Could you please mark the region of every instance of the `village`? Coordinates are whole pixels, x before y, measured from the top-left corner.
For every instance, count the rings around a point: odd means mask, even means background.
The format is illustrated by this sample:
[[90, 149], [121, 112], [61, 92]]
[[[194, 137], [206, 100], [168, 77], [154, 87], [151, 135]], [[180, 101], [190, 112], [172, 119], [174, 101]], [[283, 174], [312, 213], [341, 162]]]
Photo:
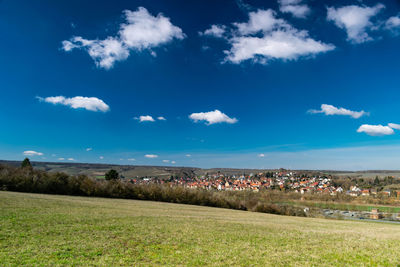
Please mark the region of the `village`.
[[[225, 191], [241, 191], [246, 190], [256, 192], [267, 189], [294, 192], [301, 194], [310, 193], [317, 193], [335, 195], [343, 193], [355, 197], [377, 195], [378, 191], [374, 188], [361, 188], [354, 184], [345, 190], [340, 186], [335, 186], [332, 182], [332, 177], [324, 175], [318, 174], [311, 175], [302, 173], [300, 174], [294, 171], [278, 171], [263, 173], [235, 175], [226, 175], [221, 173], [209, 174], [196, 177], [171, 177], [167, 180], [163, 180], [156, 177], [146, 177], [139, 179], [130, 179], [130, 182], [137, 184], [167, 184], [171, 186], [182, 186], [186, 188]], [[400, 195], [399, 192], [385, 189], [379, 192], [382, 195], [389, 197], [393, 194]]]

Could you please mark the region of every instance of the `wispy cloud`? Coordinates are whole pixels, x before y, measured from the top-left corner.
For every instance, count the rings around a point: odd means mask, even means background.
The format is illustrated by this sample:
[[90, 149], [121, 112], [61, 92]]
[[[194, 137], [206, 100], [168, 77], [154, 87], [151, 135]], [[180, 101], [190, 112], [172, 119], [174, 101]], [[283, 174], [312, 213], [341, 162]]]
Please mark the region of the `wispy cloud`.
[[354, 111], [343, 108], [342, 107], [338, 108], [332, 105], [324, 104], [321, 105], [321, 110], [318, 110], [312, 109], [307, 112], [313, 114], [319, 113], [323, 113], [326, 115], [340, 115], [349, 116], [355, 119], [357, 119], [365, 115], [369, 115], [369, 113], [362, 110], [363, 111]]
[[400, 14], [393, 16], [387, 19], [384, 25], [384, 28], [390, 31], [395, 34], [399, 34], [400, 30]]
[[286, 13], [291, 13], [294, 17], [299, 18], [306, 18], [309, 13], [310, 13], [310, 9], [307, 5], [302, 3], [304, 1], [300, 0], [278, 0], [280, 6], [279, 8], [281, 12]]
[[67, 98], [63, 96], [54, 96], [52, 97], [37, 97], [38, 100], [45, 102], [53, 104], [58, 104], [68, 106], [74, 109], [82, 108], [91, 111], [99, 111], [106, 112], [110, 109], [108, 105], [102, 100], [96, 97], [88, 97], [78, 96], [70, 98]]
[[203, 32], [199, 32], [199, 35], [202, 36], [208, 36], [220, 38], [224, 36], [224, 34], [226, 31], [226, 26], [224, 25], [211, 25], [211, 27]]
[[390, 123], [388, 123], [388, 126], [393, 129], [400, 130], [400, 124]]
[[26, 156], [42, 156], [45, 155], [41, 152], [34, 151], [32, 150], [27, 150], [29, 151], [25, 151], [22, 153]]
[[158, 158], [158, 155], [152, 154], [146, 154], [145, 157], [148, 158], [152, 159], [157, 158]]

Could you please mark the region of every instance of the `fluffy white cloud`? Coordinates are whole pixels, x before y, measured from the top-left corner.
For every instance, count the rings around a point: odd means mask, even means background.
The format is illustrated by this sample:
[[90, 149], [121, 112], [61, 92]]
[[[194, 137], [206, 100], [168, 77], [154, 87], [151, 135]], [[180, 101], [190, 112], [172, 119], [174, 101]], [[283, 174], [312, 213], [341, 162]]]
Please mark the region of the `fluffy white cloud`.
[[393, 16], [386, 20], [385, 24], [385, 28], [389, 30], [398, 30], [400, 27], [400, 15], [396, 15], [398, 16]]
[[133, 119], [139, 120], [141, 122], [153, 122], [155, 121], [153, 117], [149, 115], [141, 115], [143, 116], [136, 117]]
[[187, 154], [184, 156], [188, 157], [191, 157], [191, 154]]
[[225, 114], [218, 110], [214, 110], [216, 111], [205, 112], [195, 113], [189, 114], [189, 118], [195, 122], [202, 121], [206, 121], [208, 126], [209, 125], [217, 123], [226, 123], [233, 124], [239, 121], [235, 118], [231, 118]]
[[333, 21], [337, 27], [346, 30], [347, 36], [347, 40], [353, 43], [361, 43], [372, 40], [372, 39], [367, 32], [377, 26], [371, 22], [371, 19], [379, 13], [385, 6], [379, 3], [372, 7], [352, 5], [342, 7], [338, 8], [330, 7], [327, 8], [327, 21]]
[[357, 132], [361, 133], [363, 132], [369, 135], [373, 136], [377, 136], [390, 135], [394, 134], [394, 132], [392, 128], [388, 126], [379, 125], [375, 125], [363, 124], [358, 128]]
[[122, 40], [128, 47], [140, 50], [156, 47], [162, 44], [172, 41], [174, 38], [179, 39], [183, 39], [184, 35], [181, 29], [170, 22], [170, 19], [164, 16], [160, 13], [156, 16], [152, 16], [145, 8], [139, 7], [137, 11], [124, 10], [127, 23], [121, 24], [121, 28], [119, 33]]
[[259, 10], [252, 12], [248, 13], [249, 18], [248, 22], [240, 23], [232, 23], [236, 27], [240, 35], [245, 35], [254, 34], [260, 32], [260, 31], [264, 32], [268, 32], [278, 27], [291, 27], [285, 20], [276, 18], [276, 14], [272, 9], [263, 10], [259, 9]]
[[45, 155], [41, 152], [34, 151], [30, 150], [26, 151], [25, 151], [22, 153], [26, 156], [42, 156]]
[[63, 96], [55, 96], [53, 97], [48, 97], [44, 98], [40, 97], [36, 97], [41, 101], [43, 101], [48, 103], [65, 105], [70, 107], [74, 109], [83, 108], [90, 111], [99, 111], [106, 112], [110, 109], [108, 105], [102, 100], [98, 98], [94, 97], [88, 97], [78, 96], [70, 98], [67, 98]]
[[129, 158], [126, 160], [131, 161], [136, 161], [136, 159], [134, 158]]
[[62, 161], [66, 159], [61, 157], [59, 158], [58, 159], [58, 160]]
[[159, 120], [165, 121], [167, 119], [165, 117], [161, 116], [157, 117], [158, 121]]
[[393, 129], [400, 130], [400, 124], [390, 123], [388, 123], [388, 126]]
[[158, 158], [158, 155], [152, 154], [146, 154], [145, 157], [148, 158], [155, 159], [153, 158]]
[[73, 158], [69, 158], [66, 160], [71, 161], [75, 161], [75, 159]]
[[229, 62], [238, 64], [246, 60], [253, 60], [253, 62], [264, 64], [271, 60], [277, 59], [284, 60], [296, 60], [301, 57], [307, 57], [332, 50], [336, 47], [331, 44], [327, 44], [309, 37], [308, 32], [304, 30], [299, 30], [295, 28], [283, 19], [277, 17], [275, 12], [271, 9], [263, 10], [259, 9], [248, 14], [249, 18], [247, 22], [239, 23], [233, 23], [234, 27], [230, 36], [225, 38], [232, 47], [224, 52], [226, 56], [224, 62]]
[[118, 34], [114, 37], [110, 36], [103, 40], [96, 39], [94, 40], [89, 40], [79, 36], [72, 37], [70, 40], [64, 40], [62, 43], [62, 49], [67, 52], [77, 49], [85, 49], [95, 62], [98, 67], [106, 69], [112, 68], [115, 62], [126, 60], [129, 56], [130, 50], [138, 51], [147, 50], [154, 56], [156, 54], [151, 49], [170, 42], [174, 39], [183, 39], [185, 36], [180, 28], [172, 24], [169, 18], [160, 13], [156, 16], [151, 15], [144, 7], [139, 7], [136, 11], [124, 10], [124, 17], [126, 22], [121, 24]]
[[68, 52], [76, 48], [85, 49], [95, 62], [97, 66], [102, 68], [109, 69], [113, 66], [116, 61], [122, 61], [128, 58], [129, 54], [129, 49], [120, 40], [113, 37], [108, 37], [104, 40], [91, 40], [85, 39], [79, 36], [76, 36], [67, 41], [68, 40], [63, 41], [62, 43], [64, 51]]
[[350, 116], [353, 118], [357, 119], [365, 115], [369, 115], [369, 113], [362, 110], [363, 111], [353, 111], [343, 108], [342, 107], [338, 108], [332, 105], [324, 104], [321, 105], [321, 110], [314, 110], [314, 109], [307, 111], [310, 113], [314, 113], [312, 114], [319, 113], [323, 113], [326, 115], [343, 115]]
[[280, 6], [279, 8], [281, 12], [286, 13], [291, 13], [294, 17], [301, 18], [306, 18], [306, 17], [310, 12], [310, 8], [305, 4], [301, 4], [302, 0], [278, 0]]
[[265, 154], [261, 153], [262, 154], [258, 154], [258, 157], [262, 157], [261, 158], [265, 157]]
[[211, 27], [203, 32], [199, 32], [199, 35], [202, 36], [202, 35], [215, 37], [219, 38], [223, 37], [223, 36], [226, 31], [226, 26], [224, 25], [211, 25]]
[[92, 151], [92, 148], [86, 148], [86, 151]]
[[104, 156], [99, 156], [99, 159], [102, 160], [104, 159]]
[[176, 161], [171, 161], [171, 164], [176, 164]]
[[167, 163], [171, 162], [169, 161], [171, 160], [162, 160], [162, 162]]
[[265, 63], [272, 59], [292, 60], [296, 60], [300, 57], [305, 56], [310, 56], [329, 51], [335, 48], [333, 45], [320, 42], [308, 37], [307, 31], [298, 31], [293, 28], [291, 29], [274, 31], [263, 37], [244, 36], [231, 38], [231, 42], [232, 46], [230, 50], [225, 52], [227, 56], [225, 60], [238, 64], [245, 60], [251, 59], [255, 62], [260, 63]]

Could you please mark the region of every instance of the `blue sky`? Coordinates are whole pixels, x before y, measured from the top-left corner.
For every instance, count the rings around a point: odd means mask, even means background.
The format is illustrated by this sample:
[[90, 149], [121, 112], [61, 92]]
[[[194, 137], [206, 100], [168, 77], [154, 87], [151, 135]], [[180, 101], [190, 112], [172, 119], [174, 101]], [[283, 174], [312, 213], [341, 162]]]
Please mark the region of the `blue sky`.
[[124, 164], [192, 166], [201, 167], [346, 169], [400, 169], [400, 121], [398, 107], [400, 74], [400, 4], [396, 1], [321, 1], [301, 0], [259, 1], [53, 1], [5, 1], [0, 1], [0, 62], [0, 82], [2, 93], [0, 100], [0, 159], [19, 160], [27, 156], [36, 161], [113, 163]]

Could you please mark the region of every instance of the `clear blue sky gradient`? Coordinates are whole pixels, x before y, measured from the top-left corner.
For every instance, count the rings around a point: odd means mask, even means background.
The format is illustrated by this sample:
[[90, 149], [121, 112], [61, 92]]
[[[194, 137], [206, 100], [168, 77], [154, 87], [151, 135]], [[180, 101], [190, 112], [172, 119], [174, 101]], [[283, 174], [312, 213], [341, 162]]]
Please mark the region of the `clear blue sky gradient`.
[[[220, 63], [224, 58], [223, 50], [229, 49], [229, 45], [221, 40], [199, 36], [198, 32], [209, 28], [211, 24], [229, 25], [233, 22], [247, 22], [248, 14], [233, 1], [16, 1], [2, 0], [0, 4], [0, 89], [0, 159], [21, 160], [26, 149], [42, 152], [44, 156], [33, 156], [34, 161], [58, 161], [58, 157], [74, 158], [76, 162], [97, 162], [127, 164], [170, 165], [162, 160], [176, 161], [177, 166], [260, 168], [277, 168], [282, 167], [324, 169], [400, 169], [400, 132], [386, 136], [370, 136], [356, 131], [361, 124], [375, 124], [400, 123], [399, 101], [400, 97], [400, 37], [383, 30], [373, 31], [373, 41], [355, 45], [346, 40], [346, 32], [326, 20], [326, 6], [338, 7], [345, 4], [359, 4], [359, 1], [307, 1], [313, 13], [306, 19], [297, 19], [279, 12], [276, 1], [244, 1], [255, 9], [275, 9], [278, 15], [299, 29], [308, 30], [311, 37], [336, 46], [334, 50], [311, 57], [290, 61], [275, 60], [264, 65], [247, 61], [240, 64]], [[79, 50], [67, 53], [61, 49], [61, 42], [75, 35], [93, 39], [117, 34], [123, 9], [135, 10], [142, 5], [154, 16], [161, 12], [185, 33], [186, 38], [155, 48], [156, 58], [148, 52], [133, 52], [127, 60], [119, 62], [110, 70], [98, 69], [86, 52]], [[71, 97], [78, 96], [98, 97], [110, 106], [110, 112], [96, 112], [40, 102], [36, 97], [59, 96]], [[215, 124], [195, 123], [188, 118], [191, 113], [212, 111], [216, 109], [239, 120], [234, 124]], [[371, 114], [357, 119], [346, 116], [327, 116], [323, 114], [307, 114], [308, 109], [319, 109], [322, 103], [357, 111], [364, 110]], [[379, 1], [387, 7], [376, 17], [383, 20], [400, 12], [399, 1]], [[142, 123], [133, 118], [142, 115], [163, 116], [168, 120]], [[158, 158], [145, 158], [144, 154], [157, 154]], [[375, 1], [362, 1], [366, 5], [375, 5]]]

